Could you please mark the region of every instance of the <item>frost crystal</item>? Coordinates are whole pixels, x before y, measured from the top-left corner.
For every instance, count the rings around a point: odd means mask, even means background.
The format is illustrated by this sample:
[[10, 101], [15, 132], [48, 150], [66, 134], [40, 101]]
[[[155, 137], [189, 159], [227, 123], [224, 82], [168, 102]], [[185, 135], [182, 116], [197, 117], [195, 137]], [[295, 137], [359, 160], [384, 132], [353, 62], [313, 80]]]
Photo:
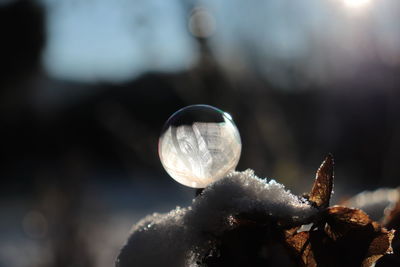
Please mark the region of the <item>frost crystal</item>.
[[284, 186], [273, 180], [259, 179], [251, 169], [243, 172], [234, 172], [209, 186], [195, 199], [189, 208], [177, 208], [166, 214], [154, 214], [143, 219], [133, 227], [131, 236], [119, 256], [117, 262], [117, 267], [148, 266], [196, 266], [196, 260], [198, 255], [208, 250], [213, 238], [220, 236], [223, 232], [232, 228], [230, 221], [233, 216], [244, 214], [264, 214], [265, 218], [275, 222], [301, 225], [309, 222], [310, 218], [316, 214], [317, 210], [307, 200], [298, 197], [285, 190]]

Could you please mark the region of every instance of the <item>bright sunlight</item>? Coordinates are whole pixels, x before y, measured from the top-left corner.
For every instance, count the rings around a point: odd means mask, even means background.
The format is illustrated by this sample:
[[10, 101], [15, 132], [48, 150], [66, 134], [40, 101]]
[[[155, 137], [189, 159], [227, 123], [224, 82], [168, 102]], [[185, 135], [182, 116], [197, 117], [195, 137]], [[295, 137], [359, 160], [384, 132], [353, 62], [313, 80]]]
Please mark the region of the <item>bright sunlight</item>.
[[343, 0], [345, 5], [352, 8], [359, 8], [363, 7], [367, 5], [372, 1], [370, 0]]

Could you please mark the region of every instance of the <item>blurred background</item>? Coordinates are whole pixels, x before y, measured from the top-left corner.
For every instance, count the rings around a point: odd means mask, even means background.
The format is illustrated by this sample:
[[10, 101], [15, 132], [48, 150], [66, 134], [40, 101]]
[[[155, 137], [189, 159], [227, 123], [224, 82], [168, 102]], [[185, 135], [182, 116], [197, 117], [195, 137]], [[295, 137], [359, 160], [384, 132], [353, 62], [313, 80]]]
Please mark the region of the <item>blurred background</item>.
[[157, 152], [157, 141], [164, 122], [175, 111], [187, 105], [202, 103], [216, 106], [231, 114], [241, 133], [243, 148], [238, 170], [253, 168], [259, 177], [274, 178], [296, 193], [306, 192], [311, 187], [316, 170], [327, 153], [332, 153], [336, 160], [335, 196], [337, 200], [364, 190], [399, 186], [400, 108], [400, 2], [396, 0], [308, 0], [300, 1], [280, 0], [258, 1], [226, 0], [118, 0], [114, 1], [102, 0], [0, 0], [0, 261], [0, 267], [51, 266], [112, 266], [118, 251], [127, 239], [130, 226], [146, 214], [171, 210], [177, 205], [189, 206], [195, 191], [174, 182], [161, 167]]

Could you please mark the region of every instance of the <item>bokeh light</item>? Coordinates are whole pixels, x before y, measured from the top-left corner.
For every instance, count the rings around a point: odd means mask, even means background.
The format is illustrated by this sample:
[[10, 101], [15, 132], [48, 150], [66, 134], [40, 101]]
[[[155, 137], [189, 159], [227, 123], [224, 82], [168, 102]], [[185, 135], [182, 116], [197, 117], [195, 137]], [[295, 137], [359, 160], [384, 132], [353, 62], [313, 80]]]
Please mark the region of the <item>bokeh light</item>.
[[197, 7], [192, 10], [189, 20], [188, 26], [190, 31], [193, 35], [197, 37], [206, 38], [211, 37], [214, 33], [216, 29], [216, 23], [215, 19], [211, 13], [206, 8], [202, 7]]
[[24, 217], [22, 223], [23, 228], [26, 235], [33, 239], [44, 238], [45, 238], [48, 232], [48, 223], [46, 217], [41, 212], [34, 210], [32, 210], [27, 213]]

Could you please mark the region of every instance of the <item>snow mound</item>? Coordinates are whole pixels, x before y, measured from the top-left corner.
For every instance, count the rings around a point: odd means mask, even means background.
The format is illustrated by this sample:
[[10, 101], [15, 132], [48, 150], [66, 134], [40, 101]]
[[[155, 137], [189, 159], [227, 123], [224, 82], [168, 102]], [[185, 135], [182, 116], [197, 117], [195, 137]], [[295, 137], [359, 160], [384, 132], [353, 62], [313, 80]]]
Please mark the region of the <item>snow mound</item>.
[[396, 204], [400, 199], [400, 188], [393, 188], [395, 189], [387, 188], [381, 188], [374, 191], [365, 191], [360, 193], [346, 201], [345, 204], [347, 206], [361, 209], [368, 214], [370, 218], [376, 221], [382, 220], [386, 212], [390, 211]]
[[196, 266], [196, 256], [207, 251], [212, 243], [213, 239], [217, 238], [225, 231], [234, 227], [230, 220], [234, 215], [248, 214], [262, 214], [266, 220], [293, 225], [299, 225], [308, 223], [311, 217], [318, 212], [306, 199], [293, 195], [282, 185], [273, 180], [268, 181], [257, 177], [251, 169], [243, 172], [234, 172], [222, 179], [210, 185], [198, 196], [194, 199], [192, 205], [187, 208], [177, 208], [165, 214], [155, 214], [148, 216], [140, 221], [133, 227], [131, 236], [118, 257], [116, 265], [120, 267], [147, 266]]

